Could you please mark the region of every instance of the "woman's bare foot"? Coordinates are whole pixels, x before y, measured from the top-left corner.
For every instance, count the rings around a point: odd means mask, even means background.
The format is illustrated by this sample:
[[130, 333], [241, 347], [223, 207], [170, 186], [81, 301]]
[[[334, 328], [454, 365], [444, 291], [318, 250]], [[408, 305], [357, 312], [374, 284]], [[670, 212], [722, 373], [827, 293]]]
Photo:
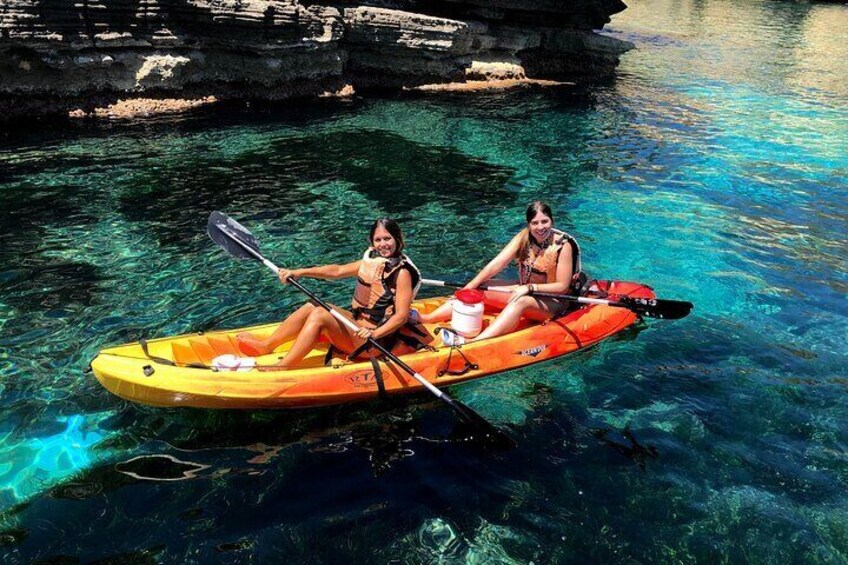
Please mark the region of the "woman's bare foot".
[[266, 354], [272, 351], [264, 341], [255, 337], [251, 334], [247, 332], [237, 334], [236, 338], [239, 346], [240, 352], [246, 355], [254, 357]]

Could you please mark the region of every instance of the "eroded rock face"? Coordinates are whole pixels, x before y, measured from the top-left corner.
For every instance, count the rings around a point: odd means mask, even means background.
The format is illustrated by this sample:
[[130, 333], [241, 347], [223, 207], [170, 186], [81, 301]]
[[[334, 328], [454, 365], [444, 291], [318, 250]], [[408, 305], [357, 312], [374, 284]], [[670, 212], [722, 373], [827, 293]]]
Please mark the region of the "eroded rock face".
[[277, 99], [314, 95], [350, 84], [356, 88], [413, 86], [428, 83], [487, 78], [556, 78], [610, 74], [630, 44], [594, 33], [626, 6], [619, 0], [431, 0], [305, 3], [298, 0], [0, 0], [0, 119], [43, 113], [64, 113], [76, 107], [90, 108], [133, 96], [188, 97], [214, 96], [220, 99]]

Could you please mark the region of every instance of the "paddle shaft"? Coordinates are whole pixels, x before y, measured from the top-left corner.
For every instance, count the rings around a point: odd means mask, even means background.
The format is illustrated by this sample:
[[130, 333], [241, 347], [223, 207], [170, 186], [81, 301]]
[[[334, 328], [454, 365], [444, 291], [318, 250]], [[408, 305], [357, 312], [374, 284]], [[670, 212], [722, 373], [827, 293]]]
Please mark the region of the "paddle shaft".
[[[535, 292], [527, 296], [550, 298], [571, 301], [584, 304], [601, 305], [606, 305], [628, 309], [640, 315], [662, 319], [679, 319], [688, 315], [694, 306], [691, 302], [652, 298], [643, 298], [623, 296], [616, 300], [583, 297], [570, 295], [539, 292]], [[456, 288], [464, 288], [461, 284], [429, 279], [425, 279], [421, 282], [428, 285]], [[512, 292], [511, 289], [501, 286], [480, 285], [479, 288], [490, 291], [506, 293]]]
[[[432, 393], [442, 400], [454, 406], [454, 401], [413, 369], [372, 338], [368, 338], [366, 341], [390, 360], [408, 373]], [[302, 292], [332, 315], [350, 330], [356, 333], [361, 328], [294, 279], [289, 278], [288, 283]], [[222, 226], [217, 226], [242, 247], [267, 267], [276, 273], [280, 270], [277, 266], [251, 247], [243, 242], [229, 230]]]
[[[618, 305], [615, 301], [574, 296], [570, 295], [552, 293], [538, 292], [534, 292], [531, 296], [537, 297], [554, 298], [589, 304]], [[453, 288], [464, 288], [465, 285], [430, 279], [423, 279], [422, 283], [426, 285]], [[481, 285], [476, 288], [489, 291], [504, 293], [511, 293], [512, 289], [496, 286]]]

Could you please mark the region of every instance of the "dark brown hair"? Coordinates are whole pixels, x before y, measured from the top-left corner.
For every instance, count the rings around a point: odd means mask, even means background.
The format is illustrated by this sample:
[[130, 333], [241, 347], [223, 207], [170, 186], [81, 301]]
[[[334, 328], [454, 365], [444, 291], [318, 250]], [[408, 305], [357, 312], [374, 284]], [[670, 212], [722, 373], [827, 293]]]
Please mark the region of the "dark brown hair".
[[530, 234], [529, 225], [532, 219], [539, 213], [541, 213], [550, 218], [553, 225], [554, 217], [551, 208], [547, 203], [538, 200], [531, 203], [527, 208], [525, 214], [526, 222], [528, 225], [521, 233], [522, 234], [521, 241], [516, 258], [519, 262], [525, 261], [529, 255], [530, 247]]
[[375, 221], [370, 229], [369, 240], [369, 245], [373, 245], [374, 235], [377, 229], [381, 227], [387, 231], [396, 241], [397, 245], [394, 256], [399, 256], [404, 247], [404, 239], [401, 229], [396, 221], [388, 218], [380, 218]]

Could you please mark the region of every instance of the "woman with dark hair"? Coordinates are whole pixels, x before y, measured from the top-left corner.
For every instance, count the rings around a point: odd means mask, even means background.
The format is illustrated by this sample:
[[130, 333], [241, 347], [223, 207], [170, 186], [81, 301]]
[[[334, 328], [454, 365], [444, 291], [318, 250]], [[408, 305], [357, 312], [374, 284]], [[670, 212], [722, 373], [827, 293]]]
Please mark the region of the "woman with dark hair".
[[[582, 271], [579, 247], [573, 237], [562, 231], [553, 228], [553, 213], [546, 203], [535, 201], [528, 206], [525, 214], [527, 227], [513, 237], [510, 242], [463, 288], [473, 289], [487, 281], [505, 269], [514, 258], [518, 264], [519, 279], [516, 284], [507, 286], [511, 289], [510, 295], [491, 292], [486, 293], [486, 303], [505, 302], [502, 310], [491, 324], [473, 339], [466, 339], [446, 329], [442, 329], [442, 340], [447, 345], [458, 345], [465, 342], [485, 339], [509, 333], [516, 328], [521, 317], [537, 320], [544, 320], [558, 317], [568, 309], [569, 302], [533, 296], [535, 292], [569, 294], [579, 292], [586, 278]], [[448, 302], [433, 312], [416, 316], [422, 321], [428, 323], [449, 320], [452, 308], [452, 303]]]
[[375, 221], [370, 230], [370, 245], [361, 259], [344, 265], [328, 265], [289, 270], [280, 268], [279, 279], [285, 285], [289, 279], [305, 277], [329, 280], [357, 277], [357, 282], [351, 310], [337, 309], [360, 327], [355, 333], [337, 320], [327, 311], [310, 303], [305, 304], [292, 314], [266, 339], [260, 339], [247, 333], [238, 335], [239, 347], [244, 354], [256, 356], [269, 353], [286, 341], [295, 338], [293, 345], [272, 369], [295, 367], [312, 349], [322, 333], [326, 335], [333, 347], [354, 357], [361, 351], [369, 337], [378, 340], [388, 349], [409, 344], [414, 350], [416, 339], [412, 334], [426, 335], [426, 331], [409, 326], [408, 319], [411, 303], [420, 286], [422, 277], [419, 270], [402, 251], [404, 244], [401, 229], [394, 220], [384, 218]]

